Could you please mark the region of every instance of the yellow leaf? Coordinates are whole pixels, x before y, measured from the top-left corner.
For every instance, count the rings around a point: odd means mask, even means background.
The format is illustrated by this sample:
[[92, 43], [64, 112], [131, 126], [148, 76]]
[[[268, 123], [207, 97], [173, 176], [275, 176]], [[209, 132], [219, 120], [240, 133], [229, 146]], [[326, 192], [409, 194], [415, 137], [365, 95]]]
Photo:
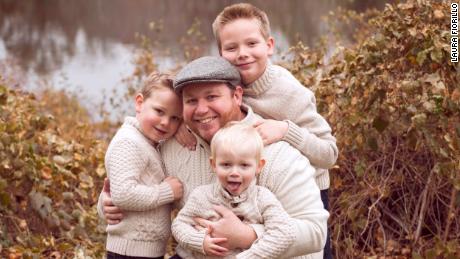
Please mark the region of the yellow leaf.
[[74, 153], [74, 159], [78, 161], [81, 161], [82, 160], [82, 156], [78, 153]]

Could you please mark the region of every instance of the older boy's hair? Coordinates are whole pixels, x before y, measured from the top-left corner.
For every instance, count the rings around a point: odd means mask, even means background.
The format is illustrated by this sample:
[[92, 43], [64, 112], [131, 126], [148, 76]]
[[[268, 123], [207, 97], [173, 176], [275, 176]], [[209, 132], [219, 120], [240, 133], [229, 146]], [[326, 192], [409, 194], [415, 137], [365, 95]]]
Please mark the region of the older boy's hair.
[[215, 37], [220, 51], [221, 47], [221, 43], [219, 35], [219, 31], [222, 27], [231, 22], [238, 19], [256, 19], [259, 23], [260, 30], [262, 35], [266, 40], [271, 36], [269, 20], [265, 12], [254, 6], [248, 3], [237, 3], [224, 8], [222, 12], [217, 16], [212, 25], [213, 31]]
[[238, 147], [238, 149], [250, 149], [254, 150], [256, 159], [258, 162], [261, 158], [264, 145], [262, 139], [255, 128], [251, 125], [249, 125], [239, 122], [234, 121], [228, 123], [217, 132], [212, 139], [210, 147], [211, 149], [211, 156], [214, 160], [218, 149], [224, 148], [233, 152], [233, 147]]
[[173, 77], [169, 74], [166, 73], [152, 72], [146, 79], [140, 92], [144, 98], [149, 98], [151, 95], [155, 90], [164, 89], [168, 89], [174, 92], [173, 83]]

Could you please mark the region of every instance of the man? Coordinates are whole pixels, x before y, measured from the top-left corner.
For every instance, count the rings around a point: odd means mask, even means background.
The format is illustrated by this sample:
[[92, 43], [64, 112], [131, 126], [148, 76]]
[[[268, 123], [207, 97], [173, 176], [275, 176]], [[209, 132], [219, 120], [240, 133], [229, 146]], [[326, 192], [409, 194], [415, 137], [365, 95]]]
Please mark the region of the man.
[[[242, 104], [242, 92], [241, 81], [238, 71], [222, 57], [204, 57], [193, 61], [187, 65], [177, 74], [174, 86], [176, 91], [182, 93], [184, 122], [197, 138], [196, 150], [192, 151], [182, 146], [174, 139], [170, 139], [162, 145], [161, 152], [167, 174], [178, 178], [184, 184], [184, 195], [177, 207], [182, 207], [193, 189], [201, 185], [210, 183], [216, 180], [209, 163], [210, 152], [209, 143], [216, 132], [227, 123], [231, 121], [253, 124], [262, 118], [253, 113], [250, 107]], [[258, 184], [266, 187], [273, 192], [291, 218], [296, 229], [296, 241], [285, 253], [284, 258], [305, 255], [301, 258], [322, 258], [322, 252], [316, 253], [324, 247], [328, 214], [323, 208], [319, 191], [314, 178], [314, 170], [306, 157], [302, 156], [300, 152], [285, 142], [281, 141], [269, 145], [265, 148], [263, 156], [267, 162], [258, 178]], [[211, 225], [212, 235], [216, 237], [226, 237], [228, 240], [225, 246], [231, 248], [248, 248], [259, 236], [263, 235], [263, 225], [253, 225], [249, 226], [243, 223], [230, 211], [222, 207], [215, 207], [216, 211], [223, 216], [218, 221], [212, 222], [202, 219], [196, 219], [198, 225], [205, 226]], [[120, 218], [119, 210], [113, 207], [106, 193], [101, 193], [99, 209], [105, 204], [104, 211], [109, 223], [116, 223]]]

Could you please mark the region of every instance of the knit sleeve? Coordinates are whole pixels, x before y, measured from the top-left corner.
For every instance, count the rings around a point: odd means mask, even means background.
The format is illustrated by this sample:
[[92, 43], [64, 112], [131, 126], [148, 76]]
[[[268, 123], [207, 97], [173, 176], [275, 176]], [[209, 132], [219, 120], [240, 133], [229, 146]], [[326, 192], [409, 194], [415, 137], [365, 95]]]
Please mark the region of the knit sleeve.
[[315, 96], [310, 90], [306, 89], [297, 90], [297, 93], [292, 95], [290, 102], [295, 104], [295, 109], [290, 109], [290, 112], [286, 112], [286, 117], [282, 118], [275, 118], [279, 120], [286, 120], [288, 123], [288, 130], [283, 139], [297, 149], [308, 158], [313, 166], [326, 169], [331, 168], [336, 162], [338, 155], [338, 149], [336, 145], [336, 139], [332, 136], [332, 132], [331, 128], [325, 119], [317, 112]]
[[259, 181], [259, 185], [266, 187], [274, 194], [290, 217], [294, 223], [295, 235], [295, 241], [282, 256], [286, 258], [314, 253], [322, 250], [326, 240], [326, 234], [328, 213], [323, 207], [318, 186], [315, 181], [314, 176], [315, 169], [310, 164], [307, 158], [300, 154], [300, 152], [284, 142], [278, 142], [265, 148], [264, 155], [267, 159], [267, 163], [260, 174]]
[[264, 221], [265, 231], [264, 235], [260, 238], [247, 250], [237, 255], [237, 258], [280, 258], [287, 248], [294, 242], [295, 236], [294, 223], [289, 216], [275, 196], [267, 189], [259, 186], [258, 189], [258, 206], [261, 212]]
[[106, 158], [106, 168], [109, 173], [111, 197], [114, 204], [120, 208], [125, 210], [138, 211], [150, 210], [162, 205], [172, 202], [174, 198], [172, 190], [168, 183], [164, 182], [156, 185], [148, 186], [140, 183], [139, 180], [141, 174], [146, 167], [147, 163], [145, 151], [140, 148], [135, 142], [129, 139], [123, 139], [111, 144], [111, 149]]
[[198, 252], [202, 254], [206, 254], [205, 253], [203, 245], [206, 234], [206, 230], [199, 231], [193, 227], [194, 223], [193, 218], [202, 216], [199, 210], [205, 210], [211, 208], [205, 208], [203, 202], [200, 202], [199, 196], [201, 195], [197, 187], [190, 195], [187, 201], [174, 220], [171, 227], [172, 233], [175, 239], [179, 245], [186, 249]]

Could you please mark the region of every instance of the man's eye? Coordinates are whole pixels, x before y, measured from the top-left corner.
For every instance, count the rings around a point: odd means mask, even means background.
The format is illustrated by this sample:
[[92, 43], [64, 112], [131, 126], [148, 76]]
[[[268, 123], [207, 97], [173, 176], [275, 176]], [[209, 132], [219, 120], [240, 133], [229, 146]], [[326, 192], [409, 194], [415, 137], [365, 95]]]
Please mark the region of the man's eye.
[[184, 102], [187, 104], [195, 104], [196, 102], [196, 100], [194, 99], [188, 99]]

